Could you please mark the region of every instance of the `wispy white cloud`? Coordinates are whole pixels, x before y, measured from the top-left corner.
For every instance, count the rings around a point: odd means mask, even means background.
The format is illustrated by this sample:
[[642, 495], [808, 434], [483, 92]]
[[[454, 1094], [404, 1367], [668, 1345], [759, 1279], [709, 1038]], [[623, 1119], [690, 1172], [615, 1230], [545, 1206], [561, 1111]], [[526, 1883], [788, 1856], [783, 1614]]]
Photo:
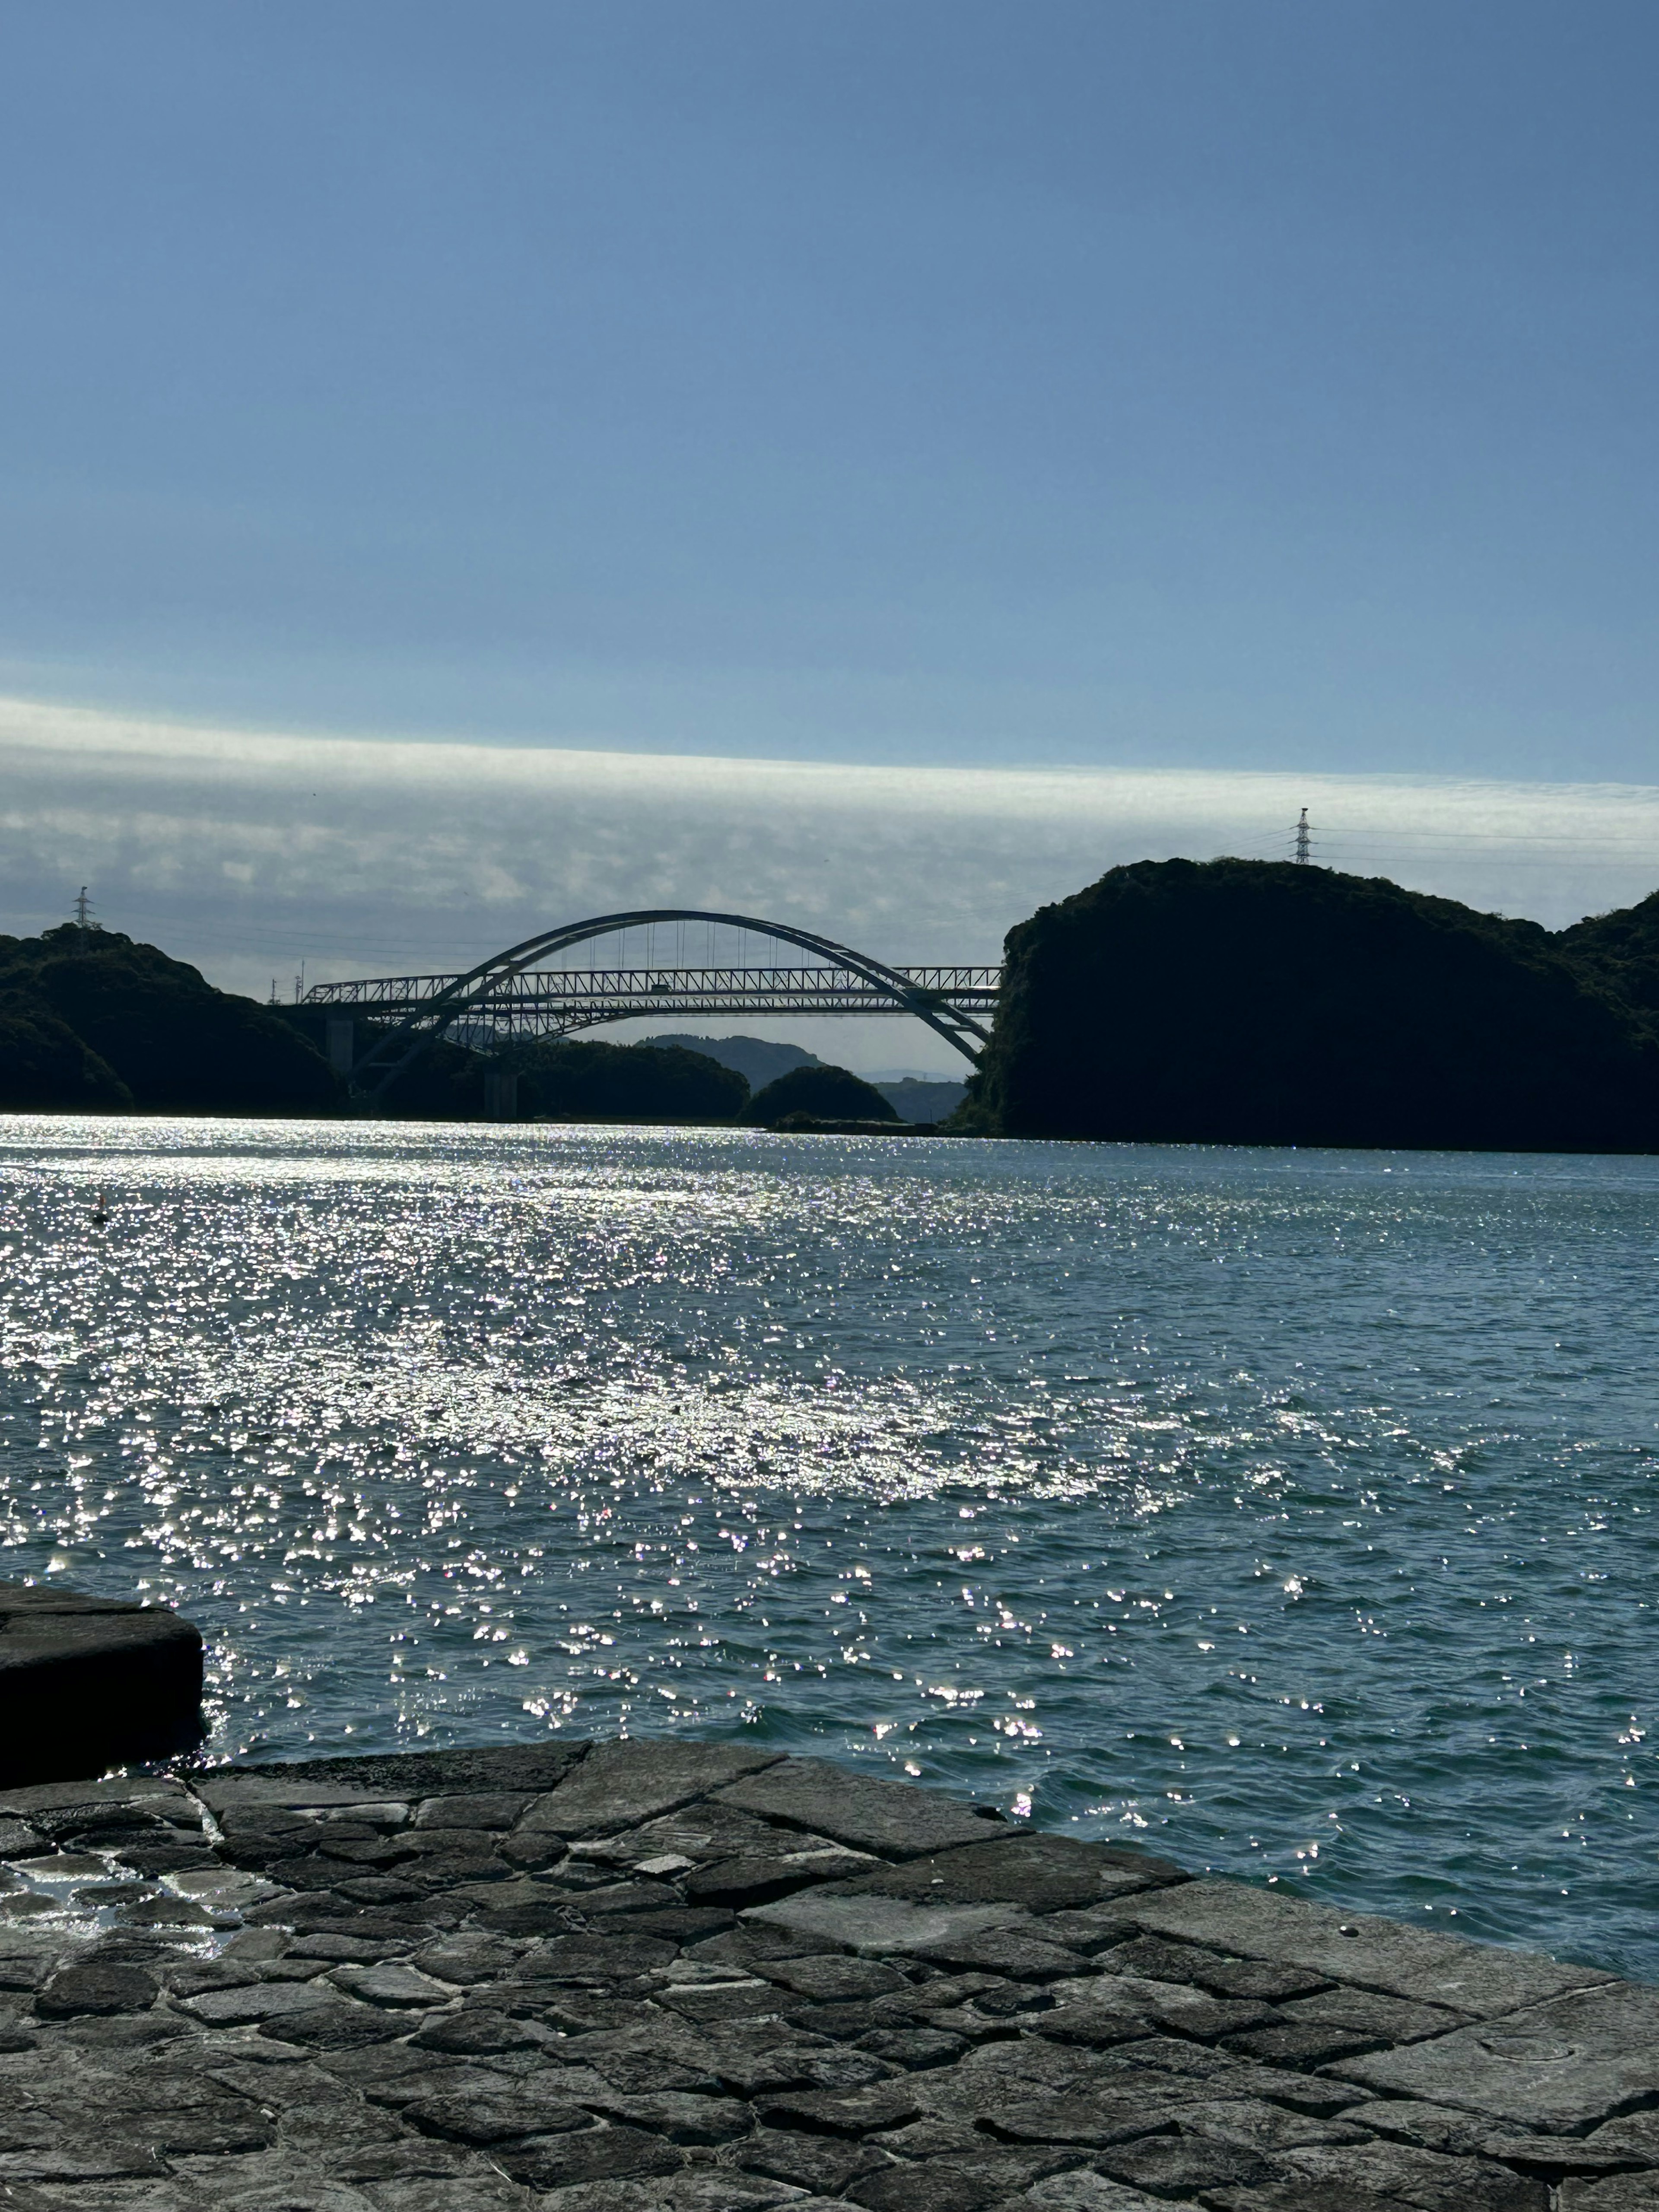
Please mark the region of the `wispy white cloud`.
[[[274, 972], [285, 989], [301, 957], [313, 978], [463, 964], [556, 921], [650, 904], [710, 907], [805, 923], [891, 959], [993, 959], [1009, 925], [1121, 861], [1143, 856], [1285, 854], [1298, 808], [1310, 807], [1318, 859], [1552, 924], [1642, 897], [1659, 882], [1659, 787], [1188, 770], [886, 768], [322, 738], [186, 726], [13, 700], [0, 702], [0, 927], [19, 933], [61, 918], [83, 881], [107, 922], [160, 943], [228, 986], [263, 994]], [[890, 1031], [855, 1040], [862, 1063], [933, 1056]]]

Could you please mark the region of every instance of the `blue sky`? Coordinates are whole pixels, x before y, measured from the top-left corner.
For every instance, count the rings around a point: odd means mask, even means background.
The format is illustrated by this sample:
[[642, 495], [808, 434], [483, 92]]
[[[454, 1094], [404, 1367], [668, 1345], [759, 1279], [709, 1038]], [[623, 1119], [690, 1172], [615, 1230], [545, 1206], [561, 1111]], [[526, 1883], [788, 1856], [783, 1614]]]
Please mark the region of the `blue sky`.
[[1659, 18], [1650, 2], [1265, 0], [636, 0], [234, 5], [55, 3], [5, 11], [0, 254], [8, 337], [0, 349], [0, 689], [17, 698], [291, 731], [885, 765], [1110, 766], [1655, 781], [1656, 78]]

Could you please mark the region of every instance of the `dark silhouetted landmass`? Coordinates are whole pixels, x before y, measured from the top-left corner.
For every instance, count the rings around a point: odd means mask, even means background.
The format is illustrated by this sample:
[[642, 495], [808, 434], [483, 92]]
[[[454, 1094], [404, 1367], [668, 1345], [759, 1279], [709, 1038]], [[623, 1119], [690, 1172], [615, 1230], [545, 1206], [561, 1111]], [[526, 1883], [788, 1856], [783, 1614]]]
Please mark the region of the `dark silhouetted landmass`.
[[749, 1084], [742, 1073], [696, 1051], [647, 1045], [619, 1046], [595, 1040], [550, 1040], [508, 1047], [500, 1064], [520, 1073], [520, 1113], [569, 1120], [678, 1122], [734, 1122], [741, 1117], [749, 1100]]
[[251, 1000], [217, 991], [197, 969], [116, 932], [84, 929], [70, 923], [33, 939], [0, 938], [0, 1107], [14, 1110], [112, 1111], [295, 1115], [333, 1113], [341, 1101], [341, 1085], [322, 1056], [293, 1026]]
[[517, 1118], [584, 1121], [732, 1123], [742, 1118], [750, 1091], [743, 1075], [690, 1051], [563, 1038], [512, 1042], [492, 1058], [445, 1042], [434, 1046], [389, 1088], [379, 1108], [392, 1116], [435, 1120], [478, 1121], [488, 1114], [487, 1078], [497, 1070], [518, 1075]]
[[26, 992], [6, 991], [0, 997], [0, 1111], [117, 1112], [133, 1109], [132, 1095], [108, 1066], [43, 1003]]
[[678, 1048], [702, 1055], [741, 1073], [755, 1091], [797, 1066], [821, 1066], [817, 1057], [799, 1046], [740, 1035], [711, 1038], [686, 1034], [664, 1034], [642, 1040], [646, 1046], [659, 1048]]
[[1009, 933], [1006, 982], [994, 1035], [963, 1121], [1008, 1136], [1381, 1147], [1647, 1152], [1659, 1149], [1659, 1037], [1629, 990], [1652, 979], [1659, 902], [1554, 934], [1392, 884], [1287, 862], [1137, 862], [1036, 915]]
[[1559, 933], [1554, 941], [1575, 965], [1606, 988], [1659, 1023], [1659, 895], [1657, 891], [1635, 907], [1584, 920]]
[[902, 1120], [895, 1107], [876, 1088], [847, 1069], [822, 1064], [795, 1068], [763, 1087], [750, 1103], [748, 1119], [757, 1126], [775, 1127], [789, 1117], [799, 1116], [817, 1121], [893, 1123]]

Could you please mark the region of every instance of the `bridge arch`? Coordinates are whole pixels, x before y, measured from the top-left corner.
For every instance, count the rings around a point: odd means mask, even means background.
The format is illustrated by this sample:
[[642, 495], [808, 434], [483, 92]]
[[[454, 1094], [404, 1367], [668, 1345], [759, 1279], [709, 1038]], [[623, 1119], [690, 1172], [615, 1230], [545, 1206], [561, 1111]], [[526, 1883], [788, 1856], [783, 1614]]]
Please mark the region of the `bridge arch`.
[[492, 1000], [526, 971], [591, 940], [639, 927], [684, 922], [711, 924], [766, 937], [811, 954], [826, 965], [848, 971], [893, 1002], [892, 1010], [907, 1012], [923, 1022], [975, 1065], [990, 1038], [989, 1030], [939, 990], [928, 989], [897, 969], [814, 932], [752, 916], [698, 909], [635, 909], [562, 925], [506, 949], [445, 983], [375, 1041], [351, 1069], [352, 1088], [375, 1099], [453, 1024], [471, 1014], [487, 1013]]

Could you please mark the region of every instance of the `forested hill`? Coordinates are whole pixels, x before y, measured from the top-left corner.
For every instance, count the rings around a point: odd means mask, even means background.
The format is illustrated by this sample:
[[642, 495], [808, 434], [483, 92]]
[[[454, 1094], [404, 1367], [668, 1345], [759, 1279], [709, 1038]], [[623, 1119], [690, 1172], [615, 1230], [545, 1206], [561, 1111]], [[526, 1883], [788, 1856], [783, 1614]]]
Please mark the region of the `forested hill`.
[[[195, 969], [118, 933], [67, 925], [34, 939], [0, 938], [0, 1111], [140, 1112], [278, 1116], [329, 1115], [348, 1110], [347, 1089], [324, 1057], [325, 1011], [309, 1006], [270, 1007], [213, 988]], [[525, 1117], [599, 1121], [736, 1122], [747, 1107], [750, 1086], [743, 1075], [697, 1054], [582, 1040], [544, 1040], [508, 1045], [495, 1060], [445, 1041], [434, 1045], [374, 1110], [419, 1120], [482, 1120], [487, 1112], [486, 1072], [495, 1066], [519, 1076], [519, 1110]]]
[[1003, 1003], [969, 1111], [988, 1132], [1018, 1136], [1339, 1146], [1541, 1150], [1659, 1151], [1659, 900], [1557, 933], [1375, 880], [1293, 864], [1225, 860], [1133, 863], [1036, 915], [1009, 933]]
[[1659, 1030], [1659, 891], [1634, 907], [1582, 921], [1560, 933], [1554, 941], [1576, 964], [1605, 988], [1644, 1012]]
[[336, 1110], [342, 1088], [322, 1055], [293, 1025], [253, 1000], [216, 990], [196, 969], [115, 932], [68, 924], [33, 939], [0, 938], [0, 1110], [120, 1111], [308, 1115]]

